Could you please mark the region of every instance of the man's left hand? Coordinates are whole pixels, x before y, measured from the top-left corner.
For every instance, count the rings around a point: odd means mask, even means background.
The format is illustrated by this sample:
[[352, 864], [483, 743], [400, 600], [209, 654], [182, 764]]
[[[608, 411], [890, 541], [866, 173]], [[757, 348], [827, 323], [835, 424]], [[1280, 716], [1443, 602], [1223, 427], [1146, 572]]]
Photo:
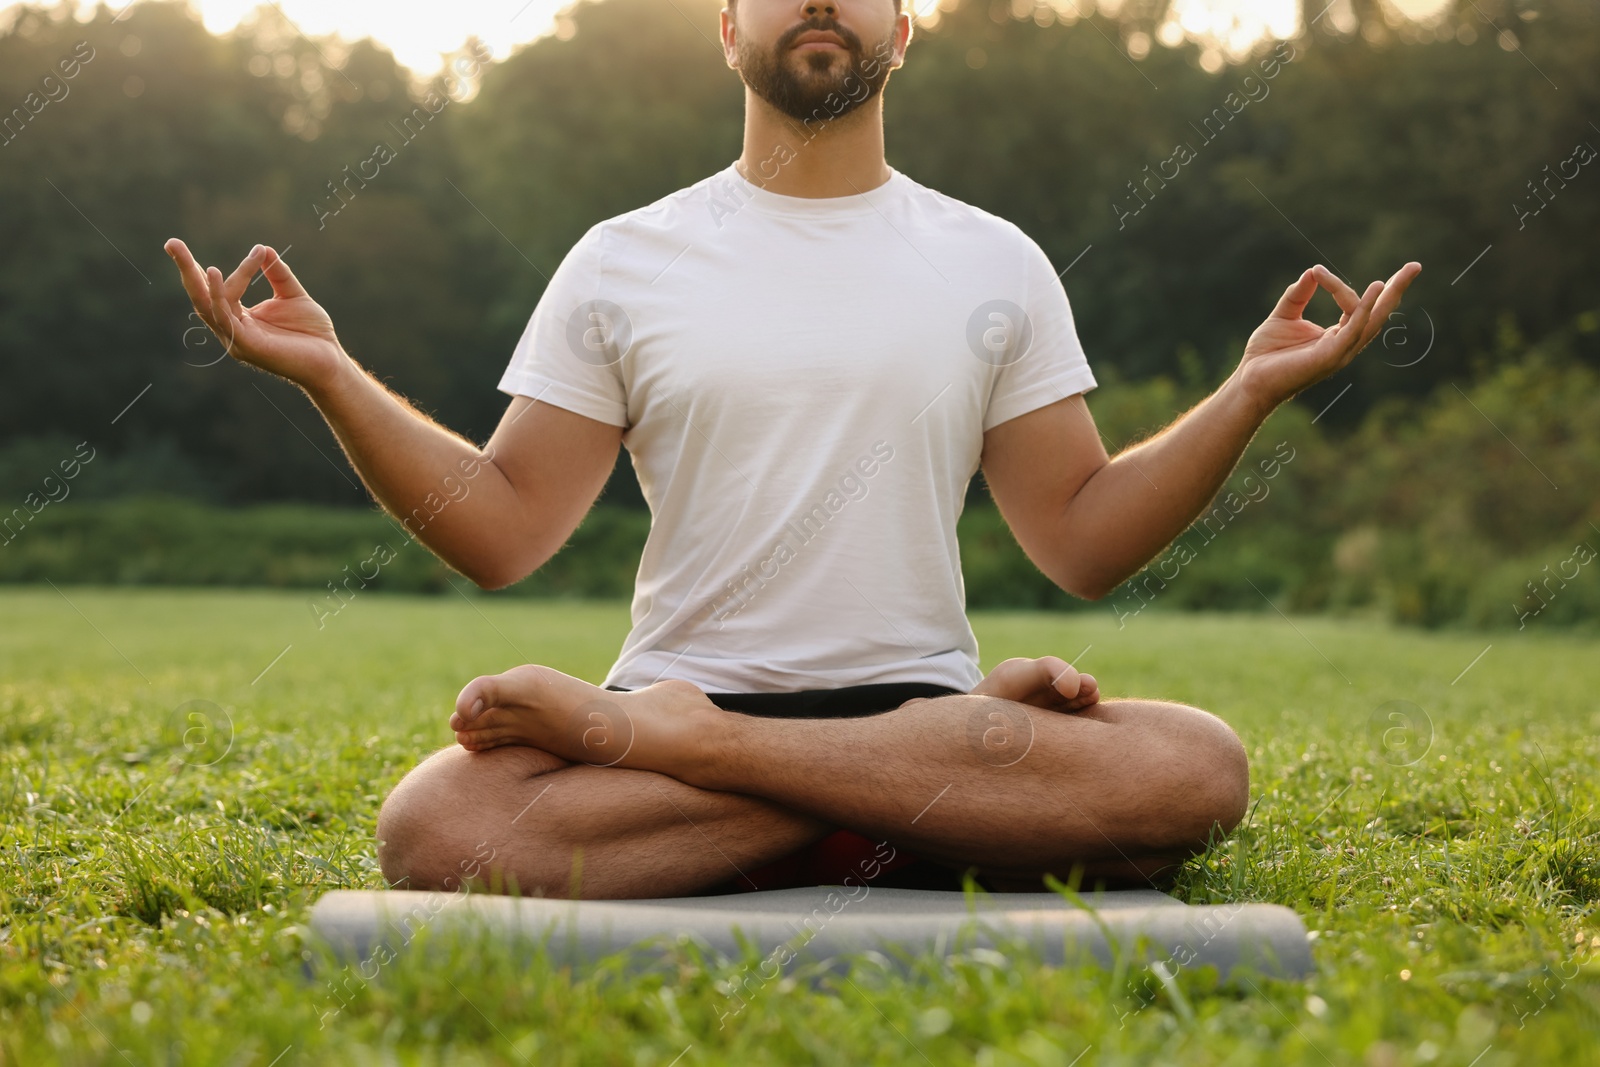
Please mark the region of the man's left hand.
[[[1251, 335], [1236, 373], [1244, 392], [1266, 413], [1306, 388], [1344, 368], [1379, 332], [1422, 267], [1417, 262], [1408, 262], [1386, 282], [1375, 281], [1360, 295], [1321, 265], [1308, 269], [1288, 288], [1267, 320]], [[1301, 316], [1319, 287], [1327, 289], [1343, 312], [1338, 323], [1325, 329]]]

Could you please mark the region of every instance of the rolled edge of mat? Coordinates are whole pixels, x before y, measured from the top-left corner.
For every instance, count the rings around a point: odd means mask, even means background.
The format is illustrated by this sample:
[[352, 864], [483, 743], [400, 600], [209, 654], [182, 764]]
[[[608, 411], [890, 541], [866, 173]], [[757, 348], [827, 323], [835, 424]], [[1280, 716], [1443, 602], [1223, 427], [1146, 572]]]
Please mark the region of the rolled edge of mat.
[[1119, 952], [1138, 964], [1162, 965], [1169, 974], [1185, 968], [1213, 966], [1225, 981], [1249, 973], [1295, 979], [1315, 970], [1302, 921], [1294, 911], [1279, 905], [1257, 903], [1201, 906], [1114, 908], [1091, 912], [1069, 906], [901, 916], [850, 912], [848, 902], [834, 910], [819, 901], [808, 913], [783, 915], [746, 910], [686, 909], [634, 902], [572, 901], [456, 893], [334, 891], [313, 906], [311, 926], [340, 957], [370, 961], [381, 952], [390, 959], [426, 928], [441, 933], [477, 928], [549, 953], [558, 964], [581, 965], [623, 952], [644, 966], [686, 938], [714, 958], [739, 959], [751, 948], [783, 971], [802, 964], [823, 964], [861, 953], [905, 969], [919, 953], [943, 957], [980, 948], [1015, 955], [1031, 955], [1052, 966], [1092, 959], [1110, 967]]

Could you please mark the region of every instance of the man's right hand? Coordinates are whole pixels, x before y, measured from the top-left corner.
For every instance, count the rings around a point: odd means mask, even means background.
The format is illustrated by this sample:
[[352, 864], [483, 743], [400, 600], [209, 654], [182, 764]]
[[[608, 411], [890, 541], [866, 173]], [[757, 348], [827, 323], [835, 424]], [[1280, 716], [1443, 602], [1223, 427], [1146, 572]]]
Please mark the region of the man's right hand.
[[[329, 314], [311, 299], [280, 256], [271, 248], [257, 244], [228, 278], [216, 267], [201, 268], [183, 241], [173, 237], [163, 246], [178, 266], [182, 282], [198, 314], [234, 358], [286, 378], [310, 390], [330, 382], [349, 359], [338, 342]], [[242, 304], [242, 296], [259, 269], [272, 287], [273, 297], [246, 309]]]

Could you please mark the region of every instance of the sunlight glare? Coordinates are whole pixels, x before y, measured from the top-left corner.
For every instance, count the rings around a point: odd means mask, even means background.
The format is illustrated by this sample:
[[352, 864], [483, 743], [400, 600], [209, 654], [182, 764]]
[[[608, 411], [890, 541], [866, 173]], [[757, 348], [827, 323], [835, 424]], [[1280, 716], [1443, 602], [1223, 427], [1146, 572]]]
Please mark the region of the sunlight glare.
[[[484, 42], [497, 60], [506, 58], [518, 46], [550, 33], [565, 39], [573, 33], [572, 21], [562, 16], [573, 0], [455, 0], [451, 3], [407, 6], [376, 0], [280, 0], [266, 5], [257, 0], [189, 0], [213, 34], [230, 32], [259, 7], [276, 7], [301, 33], [318, 38], [333, 36], [348, 44], [369, 37], [388, 48], [400, 62], [421, 76], [434, 73], [473, 36]], [[1174, 0], [1164, 21], [1156, 28], [1155, 39], [1169, 48], [1190, 40], [1202, 46], [1206, 68], [1220, 67], [1222, 60], [1240, 61], [1267, 39], [1292, 37], [1303, 28], [1298, 0]], [[1093, 13], [1115, 18], [1127, 0], [1004, 0], [1014, 18], [1071, 24]], [[1390, 16], [1429, 24], [1450, 8], [1453, 0], [1380, 0]], [[905, 5], [919, 25], [931, 28], [964, 0], [905, 0]], [[1329, 17], [1338, 25], [1348, 20], [1349, 0], [1329, 0]], [[88, 17], [93, 5], [79, 0], [79, 17]], [[1136, 48], [1147, 52], [1149, 37], [1139, 33]], [[113, 10], [126, 11], [140, 1], [112, 6]]]

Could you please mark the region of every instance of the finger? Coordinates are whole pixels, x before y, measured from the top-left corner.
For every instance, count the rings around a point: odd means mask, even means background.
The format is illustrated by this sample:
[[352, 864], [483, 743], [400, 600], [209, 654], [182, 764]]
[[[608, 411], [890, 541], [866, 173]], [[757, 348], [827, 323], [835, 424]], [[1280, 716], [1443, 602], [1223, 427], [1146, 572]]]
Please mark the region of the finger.
[[1386, 288], [1398, 288], [1402, 290], [1409, 287], [1410, 283], [1421, 271], [1421, 264], [1414, 261], [1407, 263], [1397, 270], [1386, 283]]
[[1286, 319], [1298, 319], [1317, 290], [1318, 284], [1315, 267], [1307, 270], [1292, 284], [1286, 290], [1275, 307], [1270, 317]]
[[1344, 314], [1349, 314], [1359, 303], [1359, 296], [1352, 288], [1326, 268], [1318, 264], [1314, 269], [1319, 284], [1328, 291]]
[[281, 298], [306, 297], [307, 293], [285, 262], [271, 247], [262, 246], [263, 260], [263, 271], [273, 289], [274, 295]]
[[1372, 313], [1385, 288], [1384, 283], [1375, 280], [1364, 292], [1358, 305], [1340, 324], [1330, 329], [1343, 347], [1343, 362], [1349, 362], [1365, 343], [1362, 339], [1368, 325], [1372, 319]]
[[235, 315], [224, 291], [225, 278], [217, 267], [208, 267], [205, 276], [207, 280], [211, 299], [213, 319], [210, 324], [213, 331], [223, 342], [230, 354], [239, 319]]
[[181, 282], [197, 313], [210, 325], [213, 321], [212, 308], [212, 299], [206, 275], [182, 240], [172, 238], [165, 244], [164, 249], [178, 267]]
[[230, 302], [237, 312], [242, 312], [241, 299], [259, 267], [263, 247], [256, 244], [235, 270], [225, 281], [224, 290]]
[[1390, 308], [1398, 304], [1411, 284], [1420, 273], [1422, 269], [1420, 263], [1410, 262], [1400, 268], [1385, 284], [1385, 299], [1390, 301]]
[[1401, 301], [1406, 290], [1412, 281], [1420, 271], [1420, 264], [1408, 263], [1395, 273], [1385, 284], [1384, 292], [1373, 310], [1371, 319], [1362, 335], [1362, 347], [1371, 342], [1383, 328]]

